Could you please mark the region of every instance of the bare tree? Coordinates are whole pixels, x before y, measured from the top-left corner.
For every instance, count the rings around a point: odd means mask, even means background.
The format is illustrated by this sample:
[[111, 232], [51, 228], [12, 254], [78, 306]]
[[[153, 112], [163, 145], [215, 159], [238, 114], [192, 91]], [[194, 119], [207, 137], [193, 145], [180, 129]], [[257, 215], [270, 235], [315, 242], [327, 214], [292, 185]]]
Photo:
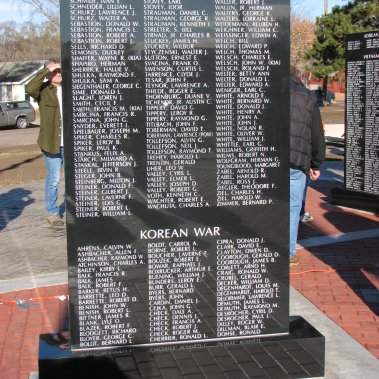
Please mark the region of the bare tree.
[[33, 14], [42, 16], [48, 21], [58, 26], [59, 26], [59, 0], [19, 0], [23, 3], [31, 6]]
[[42, 24], [36, 24], [32, 22], [23, 23], [19, 28], [15, 22], [6, 22], [4, 23], [0, 23], [0, 53], [1, 61], [5, 62], [33, 60], [40, 60], [47, 59], [51, 57], [59, 57], [60, 53], [59, 35], [57, 27], [53, 24], [49, 22]]
[[298, 66], [300, 70], [305, 67], [306, 61], [304, 53], [312, 47], [313, 42], [316, 38], [315, 31], [315, 26], [312, 22], [307, 19], [296, 16], [291, 16], [291, 43], [290, 54], [291, 64]]
[[5, 22], [0, 24], [0, 52], [1, 60], [5, 62], [11, 61], [15, 60], [16, 54], [17, 56], [17, 51], [19, 47], [18, 34], [15, 30], [16, 28], [16, 24], [13, 20], [9, 22]]
[[304, 8], [304, 0], [291, 0], [291, 13], [290, 17], [291, 27], [291, 41], [290, 56], [291, 64], [297, 65], [300, 70], [305, 69], [306, 61], [304, 54], [311, 46], [316, 37], [315, 32], [316, 25], [311, 21], [308, 13]]
[[25, 43], [34, 48], [29, 50], [25, 45], [24, 52], [21, 56], [26, 60], [33, 59], [31, 60], [48, 59], [51, 57], [60, 57], [60, 43], [58, 30], [57, 26], [50, 22], [47, 22], [43, 24], [26, 23], [20, 30], [20, 34], [24, 37]]
[[0, 23], [0, 57], [1, 61], [11, 61], [34, 60], [47, 59], [52, 56], [60, 57], [59, 26], [59, 0], [16, 0], [16, 2], [23, 6], [27, 5], [31, 12], [31, 16], [30, 20], [21, 24], [14, 23]]

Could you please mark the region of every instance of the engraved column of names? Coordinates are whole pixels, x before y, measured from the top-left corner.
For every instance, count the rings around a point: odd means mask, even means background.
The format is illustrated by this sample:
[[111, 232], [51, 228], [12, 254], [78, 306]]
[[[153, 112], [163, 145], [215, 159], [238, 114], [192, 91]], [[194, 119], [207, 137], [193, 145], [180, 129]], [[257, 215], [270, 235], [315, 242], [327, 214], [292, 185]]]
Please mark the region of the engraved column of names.
[[280, 288], [279, 283], [272, 281], [272, 277], [269, 272], [268, 264], [274, 263], [280, 254], [271, 251], [266, 247], [262, 238], [245, 238], [235, 241], [228, 239], [218, 241], [217, 248], [217, 337], [228, 337], [238, 335], [251, 335], [264, 333], [267, 326], [271, 322], [270, 318], [280, 300]]
[[206, 120], [205, 116], [197, 114], [197, 106], [205, 104], [210, 101], [209, 86], [198, 78], [203, 68], [200, 63], [200, 57], [208, 53], [197, 45], [208, 35], [201, 30], [208, 25], [208, 17], [205, 12], [197, 9], [184, 11], [181, 0], [167, 0], [157, 1], [145, 0], [144, 8], [146, 93], [147, 160], [147, 199], [149, 208], [203, 207], [207, 204], [198, 190], [198, 184], [191, 173], [191, 168], [209, 151], [206, 147], [206, 138], [212, 137], [213, 133], [206, 133], [202, 125]]
[[137, 112], [143, 109], [140, 105], [126, 104], [125, 96], [137, 87], [130, 61], [142, 59], [129, 51], [134, 41], [134, 35], [140, 26], [135, 17], [133, 7], [125, 2], [114, 0], [91, 2], [80, 0], [70, 0], [71, 22], [71, 52], [72, 74], [73, 127], [74, 137], [74, 161], [76, 217], [122, 216], [130, 215], [125, 199], [131, 196], [130, 190], [133, 186], [134, 180], [130, 175], [126, 175], [125, 170], [131, 169], [135, 164], [133, 156], [123, 151], [121, 144], [130, 138], [131, 133], [138, 133], [137, 129], [129, 127]]
[[[376, 54], [376, 60], [372, 59], [366, 62], [366, 91], [365, 128], [365, 191], [377, 194], [379, 194], [379, 126], [378, 128], [379, 120], [379, 54]], [[377, 49], [379, 46], [379, 38], [377, 38]]]
[[131, 317], [130, 304], [142, 300], [129, 295], [129, 287], [122, 280], [126, 275], [125, 271], [144, 264], [143, 256], [129, 245], [96, 246], [79, 246], [77, 250], [78, 290], [79, 312], [78, 310], [80, 347], [119, 345], [132, 343], [137, 329], [128, 322]]
[[203, 263], [208, 252], [197, 249], [196, 243], [186, 241], [148, 243], [149, 281], [150, 341], [154, 342], [177, 340], [188, 340], [208, 337], [201, 332], [202, 317], [196, 310], [196, 306], [200, 301], [196, 294], [196, 288], [200, 282], [211, 269]]
[[270, 85], [270, 73], [273, 66], [280, 66], [281, 62], [272, 58], [272, 53], [269, 45], [258, 41], [269, 41], [278, 37], [279, 25], [276, 19], [271, 16], [272, 6], [265, 5], [264, 1], [247, 2], [241, 6], [239, 1], [221, 0], [215, 4], [216, 77], [217, 149], [217, 205], [222, 206], [232, 205], [234, 206], [272, 203], [273, 199], [265, 196], [265, 190], [275, 188], [275, 183], [272, 179], [275, 174], [268, 176], [268, 168], [272, 174], [280, 165], [280, 161], [276, 155], [274, 146], [269, 146], [265, 140], [265, 133], [262, 121], [262, 117], [270, 101], [265, 92]]
[[364, 182], [364, 159], [363, 155], [364, 151], [364, 98], [365, 94], [362, 89], [364, 82], [364, 62], [347, 62], [347, 75], [349, 79], [347, 82], [347, 124], [346, 126], [347, 130], [355, 130], [351, 133], [347, 132], [347, 138], [346, 145], [349, 153], [346, 157], [346, 187], [355, 190], [363, 190]]

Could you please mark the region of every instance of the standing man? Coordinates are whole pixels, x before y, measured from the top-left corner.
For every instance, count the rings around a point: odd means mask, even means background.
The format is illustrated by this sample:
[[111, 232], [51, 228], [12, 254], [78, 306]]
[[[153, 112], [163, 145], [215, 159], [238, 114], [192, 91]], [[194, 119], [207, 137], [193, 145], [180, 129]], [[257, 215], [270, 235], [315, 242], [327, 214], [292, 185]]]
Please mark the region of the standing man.
[[48, 223], [53, 227], [62, 227], [64, 224], [59, 212], [58, 202], [58, 186], [61, 176], [61, 170], [64, 158], [63, 143], [62, 110], [62, 89], [61, 85], [62, 81], [60, 61], [51, 58], [45, 65], [26, 86], [26, 92], [38, 102], [40, 113], [40, 130], [37, 142], [41, 149], [44, 155], [47, 170], [45, 188], [45, 204], [48, 215]]
[[295, 250], [297, 238], [300, 213], [307, 176], [312, 180], [317, 180], [320, 175], [319, 168], [325, 158], [325, 140], [322, 125], [321, 115], [317, 103], [317, 99], [303, 84], [299, 78], [297, 69], [292, 66], [291, 69], [290, 92], [290, 162], [291, 166], [290, 171], [290, 266], [295, 266], [299, 264], [299, 259], [295, 254]]

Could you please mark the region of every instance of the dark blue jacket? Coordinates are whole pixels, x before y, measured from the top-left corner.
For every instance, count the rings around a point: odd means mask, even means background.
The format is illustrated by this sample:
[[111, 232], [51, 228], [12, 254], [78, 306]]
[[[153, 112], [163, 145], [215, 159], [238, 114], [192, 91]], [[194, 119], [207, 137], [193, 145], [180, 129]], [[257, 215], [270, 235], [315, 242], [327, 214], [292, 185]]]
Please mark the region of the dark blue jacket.
[[300, 169], [308, 174], [310, 168], [318, 170], [325, 158], [325, 140], [320, 111], [317, 105], [317, 99], [302, 83], [297, 77], [291, 75], [290, 88], [290, 162], [292, 168]]

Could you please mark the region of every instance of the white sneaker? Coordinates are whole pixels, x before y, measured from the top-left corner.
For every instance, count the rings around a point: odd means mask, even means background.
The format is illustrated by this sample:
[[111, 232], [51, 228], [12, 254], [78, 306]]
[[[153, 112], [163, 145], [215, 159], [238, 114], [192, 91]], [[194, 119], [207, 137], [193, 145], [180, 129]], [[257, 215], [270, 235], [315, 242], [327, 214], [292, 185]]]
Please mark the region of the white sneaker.
[[306, 211], [301, 217], [300, 215], [300, 221], [303, 222], [309, 222], [313, 221], [313, 217]]

